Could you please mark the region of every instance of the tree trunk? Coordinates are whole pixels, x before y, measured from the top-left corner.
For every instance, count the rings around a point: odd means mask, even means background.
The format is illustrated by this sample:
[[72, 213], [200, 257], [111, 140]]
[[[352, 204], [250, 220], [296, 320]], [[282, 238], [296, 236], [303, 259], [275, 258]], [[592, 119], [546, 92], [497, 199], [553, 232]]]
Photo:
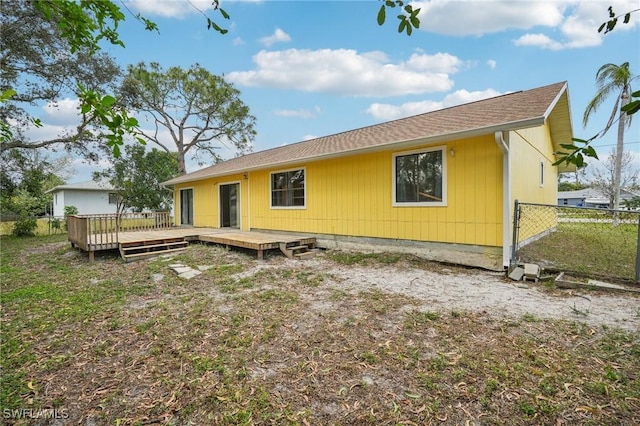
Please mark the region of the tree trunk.
[[185, 156], [184, 151], [183, 153], [180, 149], [178, 152], [177, 158], [178, 166], [178, 173], [179, 175], [183, 175], [187, 173], [186, 171]]
[[[625, 125], [627, 120], [626, 113], [621, 109], [619, 117], [617, 137], [616, 154], [614, 161], [613, 192], [613, 208], [617, 211], [620, 207], [620, 190], [623, 152], [624, 148], [623, 144], [624, 142], [624, 133]], [[623, 107], [629, 102], [628, 86], [623, 88], [621, 96], [621, 108]]]

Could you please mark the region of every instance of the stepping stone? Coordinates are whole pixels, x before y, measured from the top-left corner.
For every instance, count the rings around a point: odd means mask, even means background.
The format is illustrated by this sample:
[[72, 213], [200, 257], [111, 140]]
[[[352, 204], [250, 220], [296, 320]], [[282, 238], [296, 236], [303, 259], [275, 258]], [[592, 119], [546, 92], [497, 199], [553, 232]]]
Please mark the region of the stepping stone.
[[206, 271], [214, 267], [213, 265], [199, 265], [201, 266], [197, 266], [198, 270], [202, 271]]
[[202, 272], [197, 270], [191, 269], [189, 269], [189, 271], [184, 272], [178, 275], [181, 278], [186, 279], [190, 279], [201, 274]]

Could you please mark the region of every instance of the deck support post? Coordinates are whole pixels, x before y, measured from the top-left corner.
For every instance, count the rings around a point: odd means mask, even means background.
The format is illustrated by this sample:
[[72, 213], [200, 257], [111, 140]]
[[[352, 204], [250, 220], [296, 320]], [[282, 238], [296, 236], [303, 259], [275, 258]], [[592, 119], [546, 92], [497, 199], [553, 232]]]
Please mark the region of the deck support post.
[[95, 258], [94, 253], [95, 255], [95, 251], [90, 251], [88, 252], [89, 260], [89, 261], [93, 262]]
[[264, 250], [262, 250], [258, 249], [257, 252], [257, 259], [259, 260], [263, 260], [263, 254]]

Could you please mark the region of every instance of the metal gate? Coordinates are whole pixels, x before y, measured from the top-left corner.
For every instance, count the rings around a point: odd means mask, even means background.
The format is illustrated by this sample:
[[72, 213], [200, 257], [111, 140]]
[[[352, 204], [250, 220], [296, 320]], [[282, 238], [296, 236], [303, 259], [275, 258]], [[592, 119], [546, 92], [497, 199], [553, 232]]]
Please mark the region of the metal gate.
[[636, 282], [640, 282], [640, 254], [638, 250], [640, 243], [640, 212], [636, 211], [575, 207], [516, 202], [514, 212], [512, 251], [512, 263], [520, 261], [537, 264], [550, 271], [565, 271], [589, 277]]

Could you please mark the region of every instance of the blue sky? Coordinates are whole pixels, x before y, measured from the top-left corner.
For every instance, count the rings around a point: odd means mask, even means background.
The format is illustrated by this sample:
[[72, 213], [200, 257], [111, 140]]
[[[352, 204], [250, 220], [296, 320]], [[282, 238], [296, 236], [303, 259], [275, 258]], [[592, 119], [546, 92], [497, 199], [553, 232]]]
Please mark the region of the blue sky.
[[[606, 20], [609, 4], [618, 13], [640, 8], [640, 1], [591, 0], [587, 1], [460, 1], [436, 0], [411, 3], [421, 9], [421, 28], [409, 36], [397, 33], [395, 13], [388, 13], [387, 24], [380, 28], [376, 21], [379, 1], [222, 1], [222, 6], [232, 17], [227, 22], [210, 8], [211, 1], [161, 0], [124, 1], [130, 10], [156, 22], [161, 33], [149, 32], [129, 14], [119, 30], [126, 47], [106, 46], [105, 50], [123, 67], [140, 62], [158, 62], [165, 68], [176, 66], [187, 68], [196, 63], [233, 83], [257, 120], [257, 135], [252, 148], [257, 151], [514, 91], [529, 89], [561, 81], [568, 81], [575, 136], [587, 139], [600, 131], [608, 120], [614, 100], [605, 104], [591, 119], [587, 128], [582, 127], [582, 116], [586, 104], [595, 93], [595, 74], [602, 64], [629, 62], [634, 74], [640, 74], [640, 12], [634, 13], [630, 24], [619, 24], [613, 32], [603, 36], [597, 33], [597, 26]], [[635, 166], [640, 168], [640, 124], [638, 118], [625, 135], [626, 149], [637, 152]], [[62, 102], [59, 109], [48, 109], [43, 122], [59, 123], [73, 118]], [[602, 158], [616, 142], [615, 129], [594, 144]], [[94, 169], [78, 162], [69, 181], [87, 180]], [[207, 29], [205, 19], [196, 7], [230, 31], [225, 36]], [[200, 167], [194, 162], [188, 162], [188, 172]], [[632, 87], [640, 90], [640, 77]], [[40, 132], [53, 130], [47, 126]]]

